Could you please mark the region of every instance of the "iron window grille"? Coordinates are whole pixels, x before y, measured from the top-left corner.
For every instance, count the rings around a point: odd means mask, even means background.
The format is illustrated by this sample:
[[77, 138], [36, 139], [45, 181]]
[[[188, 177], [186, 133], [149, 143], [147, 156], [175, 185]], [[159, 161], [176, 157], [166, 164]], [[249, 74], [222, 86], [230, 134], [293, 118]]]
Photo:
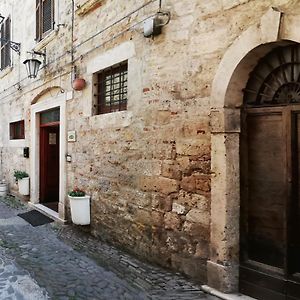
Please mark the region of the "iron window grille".
[[98, 74], [98, 94], [97, 113], [102, 114], [126, 110], [127, 108], [127, 102], [128, 94], [127, 90], [128, 86], [128, 62], [109, 68]]
[[48, 33], [54, 29], [54, 0], [36, 0], [36, 40], [39, 41], [45, 37]]
[[25, 138], [24, 124], [24, 120], [19, 121], [10, 123], [10, 140], [23, 139]]
[[11, 50], [10, 46], [11, 32], [11, 20], [9, 17], [2, 23], [1, 28], [1, 70], [2, 70], [11, 65]]

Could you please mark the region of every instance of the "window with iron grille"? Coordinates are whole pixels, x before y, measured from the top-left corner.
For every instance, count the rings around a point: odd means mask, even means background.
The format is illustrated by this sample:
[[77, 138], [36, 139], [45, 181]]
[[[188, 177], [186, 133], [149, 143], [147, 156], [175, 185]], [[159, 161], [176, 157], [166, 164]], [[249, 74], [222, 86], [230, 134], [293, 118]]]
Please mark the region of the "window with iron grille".
[[11, 39], [11, 20], [12, 19], [8, 18], [2, 23], [1, 28], [1, 70], [2, 70], [11, 65], [11, 55], [10, 42], [9, 42]]
[[125, 62], [107, 69], [102, 72], [98, 74], [98, 94], [97, 113], [102, 114], [126, 110], [127, 108], [127, 96], [128, 70], [128, 66], [127, 62]]
[[10, 123], [10, 140], [23, 139], [25, 138], [24, 127], [24, 120], [19, 121]]
[[39, 41], [43, 38], [51, 31], [53, 30], [54, 26], [54, 0], [36, 0], [36, 40]]

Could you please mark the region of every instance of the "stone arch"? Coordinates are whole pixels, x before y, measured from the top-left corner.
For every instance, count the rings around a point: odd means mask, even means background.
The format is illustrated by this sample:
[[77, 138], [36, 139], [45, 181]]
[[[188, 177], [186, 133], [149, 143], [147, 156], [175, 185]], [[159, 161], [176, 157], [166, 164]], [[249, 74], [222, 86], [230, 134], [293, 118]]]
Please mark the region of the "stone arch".
[[[231, 46], [225, 54], [218, 68], [212, 85], [210, 122], [211, 126], [211, 171], [212, 175], [211, 182], [211, 226], [210, 249], [210, 259], [207, 264], [208, 280], [208, 285], [224, 292], [237, 292], [239, 279], [239, 226], [240, 204], [240, 168], [239, 163], [240, 155], [239, 151], [240, 133], [240, 109], [242, 105], [243, 97], [242, 89], [246, 86], [249, 74], [257, 64], [259, 59], [264, 56], [273, 48], [279, 45], [296, 41], [300, 37], [290, 35], [285, 37], [281, 34], [282, 16], [280, 12], [271, 9], [261, 18], [259, 23], [248, 28]], [[289, 35], [291, 31], [285, 30]]]
[[59, 95], [65, 92], [60, 86], [50, 86], [52, 87], [48, 87], [39, 92], [33, 99], [31, 102], [31, 105], [35, 104], [40, 101], [41, 101], [45, 98], [54, 98]]

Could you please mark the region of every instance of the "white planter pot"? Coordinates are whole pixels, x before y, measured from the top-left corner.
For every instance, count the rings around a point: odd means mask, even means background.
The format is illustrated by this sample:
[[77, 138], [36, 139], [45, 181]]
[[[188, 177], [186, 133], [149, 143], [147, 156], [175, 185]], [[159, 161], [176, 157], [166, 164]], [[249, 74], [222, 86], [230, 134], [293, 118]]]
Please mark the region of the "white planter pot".
[[19, 192], [21, 195], [28, 196], [30, 192], [28, 191], [30, 191], [29, 186], [29, 177], [25, 177], [27, 178], [19, 179], [18, 182]]
[[5, 183], [0, 183], [0, 197], [6, 197], [7, 193], [7, 184]]
[[72, 222], [77, 225], [89, 225], [90, 223], [90, 196], [87, 195], [83, 197], [76, 197], [68, 196], [70, 202], [71, 214]]

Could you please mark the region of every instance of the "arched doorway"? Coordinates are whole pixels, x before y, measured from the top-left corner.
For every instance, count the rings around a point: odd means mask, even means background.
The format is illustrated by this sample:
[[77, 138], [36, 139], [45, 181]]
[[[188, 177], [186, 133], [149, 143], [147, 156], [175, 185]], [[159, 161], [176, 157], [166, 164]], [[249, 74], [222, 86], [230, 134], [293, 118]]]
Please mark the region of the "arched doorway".
[[241, 177], [240, 278], [240, 291], [255, 298], [265, 300], [275, 300], [300, 299], [300, 236], [299, 232], [300, 226], [300, 47], [298, 43], [276, 47], [260, 60], [250, 75], [247, 85], [244, 91], [244, 103], [242, 111], [241, 157], [240, 165]]

